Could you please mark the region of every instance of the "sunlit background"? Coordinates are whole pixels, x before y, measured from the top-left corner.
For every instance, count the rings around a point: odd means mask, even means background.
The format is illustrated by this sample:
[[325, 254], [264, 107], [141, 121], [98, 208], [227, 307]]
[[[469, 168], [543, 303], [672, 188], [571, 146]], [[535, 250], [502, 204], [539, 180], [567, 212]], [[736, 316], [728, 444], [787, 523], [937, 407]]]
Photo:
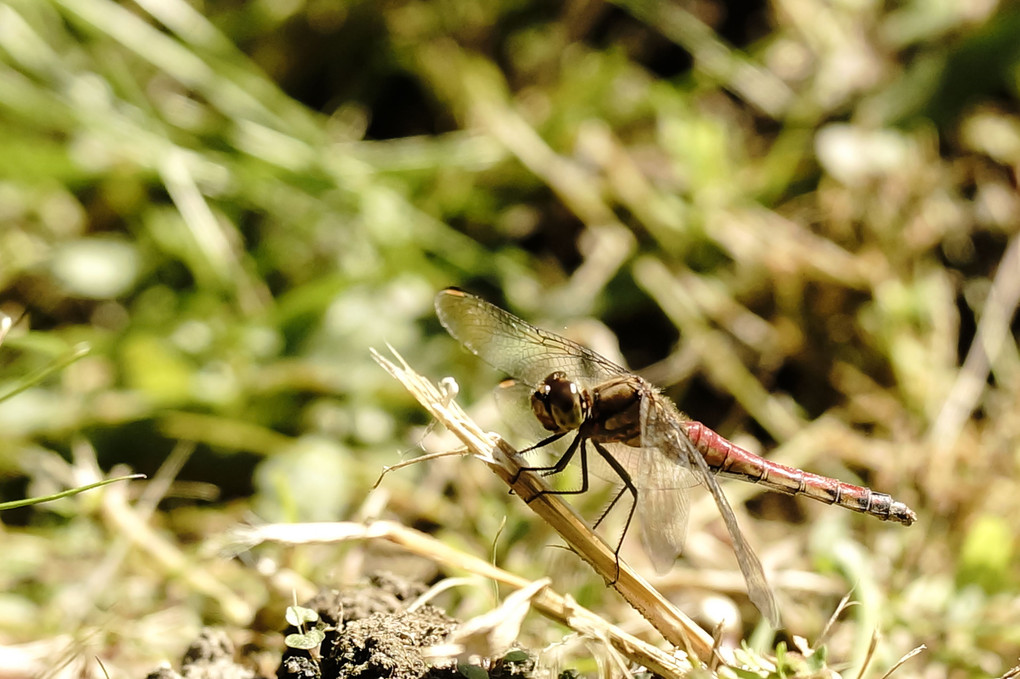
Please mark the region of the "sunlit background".
[[[203, 624], [218, 624], [260, 649], [259, 663], [275, 672], [284, 612], [297, 590], [340, 586], [384, 567], [430, 583], [450, 573], [372, 544], [260, 548], [233, 558], [221, 549], [224, 533], [245, 522], [393, 519], [530, 579], [544, 577], [610, 621], [655, 640], [643, 622], [476, 460], [449, 459], [399, 470], [371, 490], [384, 465], [455, 445], [368, 355], [390, 344], [425, 376], [458, 380], [461, 401], [487, 427], [512, 437], [492, 405], [491, 391], [501, 378], [444, 334], [431, 307], [435, 291], [454, 284], [644, 371], [686, 412], [742, 445], [779, 461], [894, 495], [921, 517], [910, 529], [731, 482], [724, 487], [776, 590], [788, 630], [773, 640], [747, 600], [712, 499], [695, 487], [687, 558], [656, 584], [709, 630], [725, 614], [730, 644], [747, 638], [768, 656], [777, 641], [826, 647], [828, 667], [847, 676], [881, 676], [911, 648], [928, 647], [896, 671], [897, 678], [999, 676], [1020, 662], [1020, 569], [1015, 555], [1020, 443], [1020, 369], [1015, 312], [1019, 294], [1020, 14], [1015, 5], [979, 2], [570, 2], [260, 0], [255, 2], [3, 0], [0, 4], [0, 310], [17, 321], [0, 348], [0, 401], [0, 501], [40, 496], [136, 470], [151, 478], [0, 515], [0, 662], [15, 676], [142, 676], [162, 661], [175, 663]], [[493, 608], [493, 587], [481, 582], [445, 593], [437, 602], [461, 620]], [[536, 652], [563, 640], [568, 631], [532, 614], [518, 640]], [[591, 676], [597, 671], [582, 647], [561, 662]], [[595, 519], [608, 494], [576, 500], [581, 513]], [[821, 636], [827, 620], [847, 592], [855, 603]], [[623, 545], [625, 559], [648, 571], [635, 540]]]

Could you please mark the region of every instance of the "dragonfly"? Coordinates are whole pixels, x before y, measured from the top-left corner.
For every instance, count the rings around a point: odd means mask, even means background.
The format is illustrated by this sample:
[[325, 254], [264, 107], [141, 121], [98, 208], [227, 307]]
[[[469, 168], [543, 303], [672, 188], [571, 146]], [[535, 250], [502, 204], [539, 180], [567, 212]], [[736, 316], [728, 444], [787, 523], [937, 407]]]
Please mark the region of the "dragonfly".
[[[689, 505], [688, 488], [701, 484], [711, 493], [726, 527], [751, 600], [775, 629], [780, 627], [778, 607], [759, 560], [740, 529], [733, 512], [716, 479], [716, 475], [760, 484], [774, 491], [806, 497], [907, 526], [917, 519], [911, 508], [888, 495], [770, 461], [741, 448], [703, 424], [687, 417], [649, 381], [568, 339], [536, 327], [485, 300], [454, 287], [439, 292], [434, 300], [437, 316], [448, 332], [476, 356], [520, 382], [530, 394], [530, 410], [548, 436], [524, 452], [541, 448], [573, 434], [573, 439], [553, 465], [524, 469], [551, 475], [562, 471], [577, 457], [582, 469], [580, 489], [547, 492], [565, 494], [586, 492], [588, 484], [589, 456], [589, 446], [623, 486], [599, 522], [626, 492], [632, 499], [623, 532], [625, 536], [636, 513], [643, 546], [657, 572], [667, 572], [684, 549]], [[622, 540], [616, 547], [617, 564]]]

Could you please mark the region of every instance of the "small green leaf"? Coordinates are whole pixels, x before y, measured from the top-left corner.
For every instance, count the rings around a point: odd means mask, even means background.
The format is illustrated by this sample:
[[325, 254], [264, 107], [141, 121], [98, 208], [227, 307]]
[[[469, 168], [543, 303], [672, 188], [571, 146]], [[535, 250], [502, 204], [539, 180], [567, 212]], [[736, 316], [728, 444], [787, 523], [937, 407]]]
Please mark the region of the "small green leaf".
[[485, 669], [477, 665], [473, 665], [459, 662], [457, 668], [459, 673], [467, 679], [488, 679], [489, 675]]
[[728, 669], [741, 679], [761, 679], [762, 675], [758, 672], [748, 670], [738, 667], [733, 667]]
[[820, 671], [826, 667], [827, 657], [827, 647], [824, 645], [820, 645], [808, 658], [809, 668], [815, 671]]
[[285, 644], [291, 648], [305, 650], [310, 650], [316, 648], [321, 644], [325, 637], [325, 633], [320, 629], [314, 628], [303, 634], [290, 634], [285, 637]]
[[502, 659], [505, 662], [511, 662], [515, 663], [526, 662], [530, 660], [529, 654], [524, 649], [514, 649], [507, 652]]
[[286, 610], [285, 617], [288, 623], [295, 627], [300, 627], [307, 623], [313, 623], [319, 620], [319, 614], [314, 610], [299, 606], [289, 606]]
[[784, 678], [787, 676], [788, 662], [786, 656], [787, 648], [785, 642], [779, 642], [775, 648], [776, 658], [776, 663], [775, 661], [778, 676]]
[[108, 479], [84, 486], [67, 490], [54, 494], [46, 496], [30, 498], [22, 500], [0, 503], [0, 511], [41, 503], [72, 496], [82, 492], [120, 481], [139, 479], [145, 478], [145, 474], [133, 474], [131, 475]]

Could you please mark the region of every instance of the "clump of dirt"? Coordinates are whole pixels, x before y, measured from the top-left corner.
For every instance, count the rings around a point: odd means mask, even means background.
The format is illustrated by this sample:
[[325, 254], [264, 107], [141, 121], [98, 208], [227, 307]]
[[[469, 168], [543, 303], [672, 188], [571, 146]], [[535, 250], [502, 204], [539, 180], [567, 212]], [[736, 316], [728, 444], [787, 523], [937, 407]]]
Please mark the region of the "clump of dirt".
[[326, 637], [320, 646], [317, 660], [314, 653], [297, 649], [287, 649], [277, 674], [277, 679], [331, 679], [335, 677], [392, 677], [396, 679], [414, 679], [425, 677], [459, 677], [455, 667], [451, 670], [436, 666], [428, 661], [423, 654], [424, 649], [442, 643], [455, 627], [457, 622], [427, 603], [408, 612], [407, 606], [427, 589], [420, 583], [412, 583], [388, 574], [373, 576], [368, 585], [338, 591], [322, 592], [304, 605], [318, 613], [320, 619], [328, 625]]
[[211, 628], [205, 628], [187, 650], [182, 660], [180, 673], [170, 668], [162, 667], [150, 673], [146, 679], [256, 679], [256, 673], [252, 668], [236, 663], [234, 659], [235, 651], [234, 646], [225, 631]]
[[[287, 648], [277, 671], [277, 679], [347, 679], [385, 677], [389, 679], [460, 679], [475, 675], [452, 659], [442, 660], [427, 657], [427, 649], [443, 643], [459, 623], [429, 603], [407, 609], [426, 589], [425, 585], [388, 574], [378, 574], [363, 586], [321, 592], [302, 606], [317, 612], [325, 632], [325, 639], [313, 651]], [[164, 667], [153, 672], [146, 679], [260, 679], [254, 670], [235, 662], [233, 645], [224, 631], [205, 629], [185, 655], [180, 673]], [[484, 669], [490, 679], [530, 676], [534, 667], [534, 660], [521, 650], [515, 650]], [[286, 634], [300, 631], [291, 627]]]

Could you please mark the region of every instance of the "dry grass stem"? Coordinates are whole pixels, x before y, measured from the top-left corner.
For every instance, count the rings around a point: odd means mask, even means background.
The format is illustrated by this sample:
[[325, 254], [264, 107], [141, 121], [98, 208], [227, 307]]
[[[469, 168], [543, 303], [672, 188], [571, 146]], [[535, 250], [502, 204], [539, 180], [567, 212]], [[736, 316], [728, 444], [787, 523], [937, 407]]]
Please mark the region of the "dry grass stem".
[[935, 445], [935, 451], [940, 458], [952, 451], [966, 421], [977, 407], [981, 397], [987, 387], [988, 374], [1011, 335], [1010, 322], [1020, 304], [1020, 237], [1014, 235], [1002, 257], [988, 293], [987, 301], [982, 310], [976, 333], [963, 365], [929, 433], [928, 440]]
[[847, 592], [842, 598], [823, 628], [816, 641], [814, 647], [817, 648], [826, 642], [828, 638], [841, 614], [851, 606], [857, 605], [857, 602], [851, 602], [850, 599], [852, 592]]
[[927, 649], [926, 645], [922, 644], [909, 652], [900, 658], [886, 673], [882, 675], [881, 679], [886, 679], [902, 665], [909, 660]]
[[871, 636], [866, 655], [858, 673], [858, 678], [863, 678], [873, 658], [878, 645], [880, 636], [877, 630], [873, 630]]

